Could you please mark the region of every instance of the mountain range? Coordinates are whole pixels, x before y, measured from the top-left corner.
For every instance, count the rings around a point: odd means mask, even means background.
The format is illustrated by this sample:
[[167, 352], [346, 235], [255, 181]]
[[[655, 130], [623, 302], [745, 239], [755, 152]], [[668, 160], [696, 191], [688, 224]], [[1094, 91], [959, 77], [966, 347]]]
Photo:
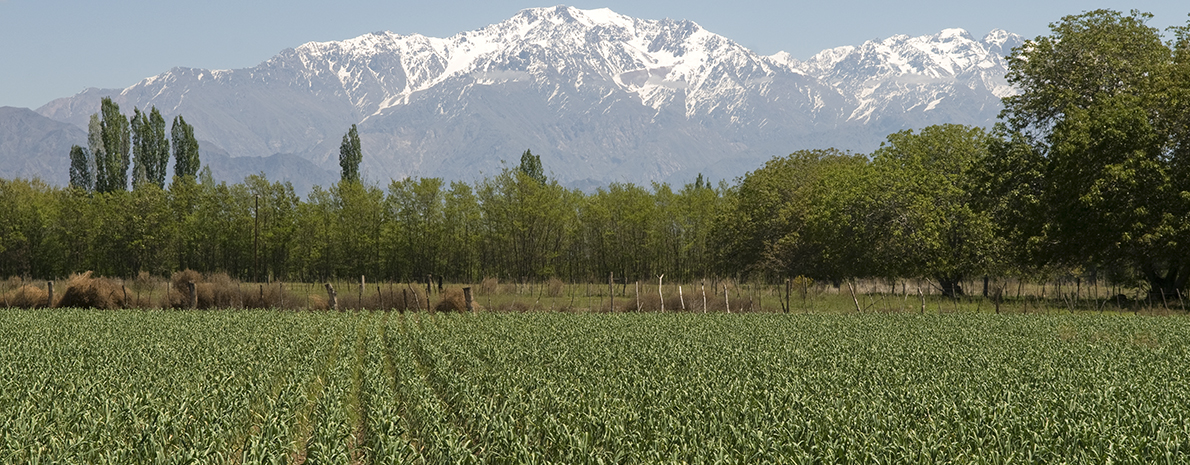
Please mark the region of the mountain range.
[[364, 179], [382, 184], [409, 176], [431, 176], [470, 181], [515, 165], [526, 148], [540, 156], [547, 174], [570, 186], [589, 187], [615, 182], [690, 182], [699, 172], [713, 179], [729, 179], [756, 168], [767, 159], [800, 149], [829, 147], [864, 152], [872, 150], [891, 132], [943, 123], [991, 126], [1001, 107], [1000, 98], [1015, 92], [1005, 80], [1007, 53], [1024, 42], [1020, 36], [998, 29], [979, 39], [958, 28], [918, 37], [901, 35], [823, 51], [802, 62], [783, 52], [764, 57], [689, 20], [643, 20], [607, 11], [561, 7], [526, 9], [506, 21], [445, 38], [379, 32], [341, 41], [308, 43], [282, 52], [253, 68], [230, 70], [175, 68], [122, 89], [92, 89], [50, 102], [35, 111], [0, 108], [0, 177], [35, 175], [65, 185], [68, 146], [85, 142], [85, 125], [102, 97], [111, 96], [125, 112], [154, 105], [168, 118], [181, 113], [195, 128], [207, 164], [229, 182], [263, 170], [270, 179], [292, 180], [298, 188], [335, 182], [339, 142], [353, 123], [358, 125], [364, 153]]

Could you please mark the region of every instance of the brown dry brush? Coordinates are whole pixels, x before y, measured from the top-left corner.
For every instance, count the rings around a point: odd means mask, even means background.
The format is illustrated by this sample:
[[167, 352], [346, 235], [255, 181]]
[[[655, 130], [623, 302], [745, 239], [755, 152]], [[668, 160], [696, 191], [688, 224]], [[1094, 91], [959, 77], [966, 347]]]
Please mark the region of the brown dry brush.
[[[361, 299], [358, 284], [336, 285], [338, 306], [340, 311], [354, 310], [387, 311], [426, 311], [429, 307], [424, 285], [391, 283], [387, 284], [370, 284], [366, 286]], [[314, 307], [312, 299], [311, 307]]]
[[[441, 294], [441, 299], [433, 309], [438, 312], [466, 312], [467, 310], [464, 291], [459, 288], [448, 288]], [[473, 309], [479, 306], [473, 300], [472, 305]]]
[[48, 299], [48, 290], [31, 284], [24, 284], [4, 294], [4, 301], [11, 307], [31, 309], [36, 308], [44, 308], [49, 306]]
[[128, 307], [130, 302], [126, 300], [127, 289], [119, 282], [109, 278], [93, 277], [91, 270], [80, 274], [74, 274], [68, 279], [66, 289], [57, 305], [61, 308], [90, 308], [110, 310]]
[[564, 289], [564, 282], [558, 278], [554, 277], [555, 278], [550, 278], [546, 285], [547, 285], [547, 293], [549, 297], [557, 297], [561, 295]]

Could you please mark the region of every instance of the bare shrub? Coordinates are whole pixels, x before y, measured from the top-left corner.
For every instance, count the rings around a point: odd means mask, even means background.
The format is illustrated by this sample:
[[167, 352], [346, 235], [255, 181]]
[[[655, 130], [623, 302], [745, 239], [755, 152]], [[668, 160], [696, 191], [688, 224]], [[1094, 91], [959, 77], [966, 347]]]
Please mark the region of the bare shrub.
[[654, 293], [642, 293], [640, 300], [640, 311], [659, 311], [660, 309], [661, 297]]
[[43, 308], [48, 306], [48, 294], [47, 290], [33, 285], [21, 285], [14, 290], [5, 294], [5, 300], [10, 306], [29, 309], [36, 308]]
[[67, 287], [58, 303], [58, 307], [94, 308], [99, 309], [115, 309], [125, 307], [129, 303], [125, 301], [125, 291], [119, 282], [108, 278], [93, 278], [91, 270], [84, 273], [72, 275], [67, 282]]
[[407, 297], [402, 294], [402, 299], [407, 301], [408, 310], [428, 310], [430, 307], [428, 298], [424, 291], [424, 288], [420, 289], [415, 286], [412, 290], [406, 289], [408, 292]]
[[270, 284], [256, 284], [241, 292], [242, 305], [246, 308], [271, 309], [282, 308], [295, 309], [300, 307], [304, 302], [299, 301], [300, 298], [290, 290], [283, 290], [278, 282]]
[[[245, 297], [243, 292], [240, 287], [238, 282], [225, 273], [219, 272], [207, 276], [204, 283], [205, 291], [210, 293], [210, 301], [208, 306], [203, 306], [203, 308], [230, 308], [239, 305], [244, 305]], [[204, 292], [199, 292], [200, 298], [203, 296]]]
[[547, 283], [547, 292], [550, 297], [557, 297], [561, 295], [564, 289], [564, 282], [556, 277], [552, 277]]
[[195, 292], [197, 299], [197, 307], [202, 309], [221, 308], [227, 308], [243, 304], [245, 300], [237, 281], [232, 279], [225, 273], [215, 273], [204, 277], [194, 270], [184, 270], [173, 274], [171, 278], [172, 288], [170, 295], [170, 307], [177, 308], [188, 308], [191, 298], [188, 284], [191, 282], [195, 283]]

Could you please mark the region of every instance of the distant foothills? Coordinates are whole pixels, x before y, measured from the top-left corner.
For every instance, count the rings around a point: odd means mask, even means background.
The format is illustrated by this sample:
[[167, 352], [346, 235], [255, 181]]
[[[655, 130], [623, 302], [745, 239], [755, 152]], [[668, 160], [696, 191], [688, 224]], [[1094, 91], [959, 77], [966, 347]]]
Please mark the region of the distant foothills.
[[761, 56], [690, 21], [636, 19], [608, 11], [559, 7], [524, 10], [506, 21], [446, 38], [378, 32], [339, 42], [312, 42], [284, 51], [253, 68], [230, 70], [176, 68], [121, 89], [90, 89], [32, 110], [0, 107], [0, 178], [38, 177], [54, 185], [67, 185], [70, 146], [86, 146], [88, 123], [106, 97], [129, 113], [157, 108], [166, 121], [185, 114], [214, 179], [234, 183], [253, 173], [292, 183], [299, 194], [336, 182], [339, 136], [355, 123], [365, 152], [361, 171], [364, 181], [380, 185], [409, 177], [432, 177], [471, 182], [500, 172], [528, 147], [541, 157], [551, 176], [565, 186], [590, 190], [613, 182], [686, 184], [702, 173], [708, 179], [731, 180], [775, 157], [803, 149], [874, 150], [889, 133], [939, 124], [958, 124], [990, 128], [1002, 107], [1000, 99], [1018, 92], [1006, 81], [1007, 56], [1024, 38], [999, 29], [977, 38], [958, 28], [920, 37], [899, 36], [824, 51], [802, 62], [784, 53]]

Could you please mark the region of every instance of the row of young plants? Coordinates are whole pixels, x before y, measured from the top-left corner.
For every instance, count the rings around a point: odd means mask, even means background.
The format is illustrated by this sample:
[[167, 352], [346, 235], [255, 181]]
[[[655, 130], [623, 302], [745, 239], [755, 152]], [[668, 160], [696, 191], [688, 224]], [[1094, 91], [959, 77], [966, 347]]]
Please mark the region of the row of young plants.
[[256, 463], [495, 462], [509, 463], [648, 462], [1056, 462], [1178, 463], [1190, 460], [1190, 380], [1189, 321], [1184, 318], [1070, 315], [1006, 315], [557, 314], [301, 313], [258, 311], [170, 312], [148, 311], [4, 311], [0, 326], [0, 412], [4, 412], [0, 462], [179, 463], [208, 462]]

